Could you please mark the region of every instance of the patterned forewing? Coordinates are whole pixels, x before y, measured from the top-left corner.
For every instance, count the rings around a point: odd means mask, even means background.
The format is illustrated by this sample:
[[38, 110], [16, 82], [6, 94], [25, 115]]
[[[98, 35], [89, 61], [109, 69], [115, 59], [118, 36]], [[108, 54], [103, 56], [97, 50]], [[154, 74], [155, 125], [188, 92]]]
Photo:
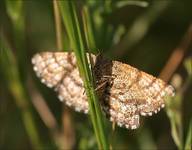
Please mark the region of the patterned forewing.
[[124, 100], [124, 94], [126, 94], [126, 90], [124, 89], [125, 83], [122, 83], [127, 79], [125, 78], [130, 78], [126, 75], [125, 77], [122, 73], [123, 69], [121, 69], [121, 66], [115, 65], [114, 61], [111, 61], [101, 56], [99, 56], [96, 60], [96, 65], [95, 63], [94, 71], [97, 83], [97, 87], [101, 87], [99, 86], [102, 85], [104, 86], [99, 89], [100, 96], [100, 100], [101, 106], [107, 116], [110, 120], [110, 121], [114, 122], [118, 124], [118, 126], [124, 126], [127, 128], [136, 129], [139, 125], [139, 113], [136, 106], [136, 101], [132, 101], [130, 100], [125, 103]]
[[[172, 87], [166, 84], [163, 81], [152, 76], [126, 64], [121, 63], [117, 61], [111, 61], [111, 76], [114, 80], [108, 85], [107, 89], [103, 95], [104, 104], [102, 105], [104, 110], [109, 117], [111, 121], [117, 122], [118, 125], [133, 129], [137, 128], [139, 125], [139, 115], [147, 116], [146, 115], [151, 116], [153, 113], [157, 113], [165, 105], [164, 102], [165, 96], [173, 96], [174, 92]], [[96, 70], [102, 70], [100, 76], [105, 76], [105, 67], [100, 67]], [[105, 63], [102, 60], [101, 63]], [[99, 66], [105, 66], [104, 64]]]
[[58, 52], [54, 53], [50, 52], [43, 52], [37, 54], [32, 58], [32, 62], [34, 66], [34, 69], [37, 75], [37, 76], [41, 78], [41, 82], [48, 86], [49, 87], [54, 87], [54, 88], [58, 93], [58, 98], [62, 101], [64, 101], [67, 105], [72, 107], [77, 111], [82, 111], [86, 113], [88, 112], [88, 105], [87, 98], [84, 92], [83, 82], [79, 74], [79, 72], [76, 63], [76, 59], [74, 55], [74, 53], [64, 52]]

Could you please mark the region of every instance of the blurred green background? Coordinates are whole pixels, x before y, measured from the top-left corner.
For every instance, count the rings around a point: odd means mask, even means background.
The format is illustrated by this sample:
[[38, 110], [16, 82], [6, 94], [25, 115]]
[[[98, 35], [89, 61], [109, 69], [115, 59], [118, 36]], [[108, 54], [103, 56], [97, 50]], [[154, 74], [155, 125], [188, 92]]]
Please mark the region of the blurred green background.
[[[83, 0], [79, 1], [73, 1], [78, 15], [81, 31], [84, 36], [84, 40], [89, 39], [85, 48], [92, 52], [97, 53], [98, 50], [109, 58], [127, 63], [155, 76], [159, 76], [163, 79], [170, 82], [176, 88], [176, 95], [174, 98], [167, 100], [167, 107], [152, 117], [142, 118], [141, 125], [139, 129], [133, 131], [122, 128], [116, 127], [114, 132], [111, 128], [111, 124], [106, 118], [104, 121], [108, 143], [115, 149], [191, 149], [192, 141], [192, 86], [191, 82], [192, 74], [192, 61], [191, 57], [192, 53], [192, 1], [188, 0], [181, 1], [177, 0], [120, 1], [114, 0]], [[56, 51], [61, 50], [68, 51], [72, 49], [70, 42], [66, 20], [63, 16], [65, 5], [68, 5], [69, 1], [54, 1], [22, 0], [1, 0], [0, 5], [0, 102], [0, 149], [96, 149], [97, 145], [91, 122], [88, 116], [75, 112], [63, 104], [58, 100], [55, 92], [43, 85], [35, 75], [32, 69], [31, 59], [34, 54], [41, 51]], [[56, 43], [60, 40], [56, 37], [56, 33], [61, 35], [61, 39], [62, 46]], [[61, 27], [56, 26], [60, 23]], [[61, 31], [57, 32], [58, 27]]]

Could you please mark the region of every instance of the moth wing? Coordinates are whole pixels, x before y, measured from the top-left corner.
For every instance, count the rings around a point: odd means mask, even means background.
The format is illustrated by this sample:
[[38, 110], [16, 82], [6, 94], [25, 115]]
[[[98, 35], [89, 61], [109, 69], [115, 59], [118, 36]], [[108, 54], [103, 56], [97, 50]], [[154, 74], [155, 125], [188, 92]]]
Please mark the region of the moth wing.
[[[58, 93], [58, 97], [60, 100], [65, 102], [68, 106], [72, 107], [77, 111], [82, 111], [86, 113], [88, 112], [88, 104], [86, 94], [84, 93], [84, 89], [83, 82], [80, 76], [77, 66], [76, 58], [73, 52], [42, 52], [42, 53], [38, 53], [32, 58], [32, 62], [34, 66], [33, 68], [36, 73], [36, 74], [41, 80], [41, 82], [51, 88], [53, 87]], [[90, 56], [94, 59], [96, 57], [93, 55]]]
[[168, 85], [162, 80], [154, 77], [129, 65], [125, 64], [116, 61], [113, 63], [113, 67], [112, 74], [117, 74], [112, 87], [111, 86], [111, 91], [118, 91], [114, 93], [120, 92], [119, 95], [123, 92], [124, 94], [122, 98], [122, 99], [126, 100], [133, 99], [137, 101], [137, 106], [139, 110], [141, 115], [151, 115], [151, 113], [156, 113], [159, 109], [165, 105], [164, 101], [166, 96], [173, 96], [174, 94], [174, 88], [170, 85]]
[[[73, 70], [75, 63], [75, 59], [71, 59], [72, 54], [71, 56], [69, 53], [65, 52], [55, 52], [57, 53], [49, 52], [41, 52], [43, 53], [38, 53], [33, 56], [32, 60], [33, 68], [36, 74], [41, 80], [41, 82], [48, 86], [48, 87], [53, 88], [51, 87], [56, 87], [63, 78], [64, 74], [65, 74], [71, 70]], [[67, 61], [70, 57], [71, 61]]]
[[[131, 88], [132, 89], [130, 90], [139, 89], [140, 93], [140, 95], [138, 94], [139, 97], [145, 97], [145, 98], [138, 101], [138, 108], [140, 112], [141, 115], [146, 116], [146, 115], [150, 116], [154, 113], [157, 113], [162, 107], [163, 109], [165, 105], [165, 101], [166, 97], [170, 96], [170, 97], [174, 96], [174, 88], [170, 85], [167, 84], [162, 80], [158, 78], [153, 77], [153, 76], [141, 71], [140, 72], [140, 79], [138, 80], [138, 84], [137, 84]], [[137, 96], [137, 91], [136, 94]]]
[[[108, 89], [104, 92], [102, 100], [104, 101], [102, 105], [107, 115], [109, 116], [111, 120], [122, 126], [122, 125], [128, 128], [134, 129], [139, 126], [139, 115], [147, 116], [146, 115], [150, 116], [154, 113], [156, 113], [165, 105], [164, 100], [166, 96], [174, 96], [174, 90], [172, 86], [166, 84], [165, 82], [135, 68], [117, 61], [111, 61], [110, 66], [111, 68], [110, 76], [114, 79], [108, 86], [106, 89]], [[105, 76], [106, 72], [106, 68], [100, 67], [100, 76]], [[100, 64], [100, 66], [106, 66], [103, 64]], [[109, 66], [108, 64], [106, 67], [108, 68]], [[107, 74], [109, 75], [109, 71]]]
[[105, 98], [104, 100], [103, 98], [104, 103], [100, 103], [102, 104], [102, 107], [107, 116], [110, 120], [111, 121], [117, 123], [117, 125], [121, 127], [123, 126], [127, 128], [134, 129], [138, 128], [140, 124], [140, 116], [138, 111], [137, 106], [134, 100], [127, 101], [126, 104], [124, 102], [120, 101], [118, 97], [115, 98], [113, 94], [113, 96], [109, 95], [108, 94]]

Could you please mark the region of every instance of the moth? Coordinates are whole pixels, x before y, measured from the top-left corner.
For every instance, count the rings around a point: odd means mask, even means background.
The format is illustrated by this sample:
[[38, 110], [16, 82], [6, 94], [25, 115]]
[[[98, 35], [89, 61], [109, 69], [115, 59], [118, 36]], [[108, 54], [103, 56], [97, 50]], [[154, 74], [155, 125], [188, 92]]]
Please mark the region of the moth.
[[[168, 96], [174, 96], [174, 88], [170, 85], [166, 84], [164, 81], [137, 69], [127, 64], [117, 61], [113, 61], [106, 58], [101, 55], [97, 56], [97, 57], [93, 54], [91, 54], [91, 58], [93, 61], [93, 73], [96, 80], [96, 90], [99, 96], [100, 106], [101, 104], [102, 109], [110, 121], [117, 123], [117, 125], [121, 127], [125, 127], [129, 129], [135, 129], [139, 127], [140, 123], [140, 116], [151, 116], [159, 112], [161, 108], [165, 107], [165, 98]], [[58, 94], [59, 101], [64, 101], [66, 105], [75, 109], [76, 111], [81, 112], [88, 113], [89, 110], [87, 98], [83, 84], [83, 82], [78, 70], [76, 57], [73, 52], [42, 52], [34, 55], [32, 59], [33, 68], [36, 74], [41, 80], [41, 82], [49, 87], [54, 89]], [[88, 61], [90, 62], [89, 57], [88, 56]]]

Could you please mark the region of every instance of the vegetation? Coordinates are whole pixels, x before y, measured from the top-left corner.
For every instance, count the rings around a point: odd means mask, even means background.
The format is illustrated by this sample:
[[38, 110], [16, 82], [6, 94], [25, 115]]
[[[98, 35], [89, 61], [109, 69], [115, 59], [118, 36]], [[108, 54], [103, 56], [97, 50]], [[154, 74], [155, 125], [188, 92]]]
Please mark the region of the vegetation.
[[[191, 46], [192, 40], [191, 7], [192, 3], [186, 0], [182, 1], [154, 1], [148, 0], [144, 1], [131, 1], [103, 0], [97, 1], [91, 0], [77, 1], [73, 0], [69, 1], [24, 1], [0, 0], [0, 7], [0, 98], [1, 102], [0, 109], [1, 122], [0, 123], [0, 149], [102, 149], [187, 149], [191, 149], [192, 145], [192, 110], [191, 112], [192, 98], [191, 92], [192, 84], [192, 69]], [[99, 105], [97, 95], [95, 94], [94, 77], [87, 61], [86, 52], [91, 52], [96, 54], [101, 53], [112, 59], [122, 61], [161, 78], [166, 81], [171, 83], [176, 89], [176, 97], [166, 99], [166, 108], [152, 117], [142, 119], [141, 127], [136, 130], [128, 130], [124, 128], [114, 127], [103, 115]], [[43, 85], [35, 75], [32, 69], [31, 59], [34, 54], [41, 51], [70, 51], [73, 50], [76, 56], [80, 73], [84, 82], [85, 89], [88, 99], [90, 111], [89, 115], [78, 113], [67, 107], [58, 100], [55, 92]]]

